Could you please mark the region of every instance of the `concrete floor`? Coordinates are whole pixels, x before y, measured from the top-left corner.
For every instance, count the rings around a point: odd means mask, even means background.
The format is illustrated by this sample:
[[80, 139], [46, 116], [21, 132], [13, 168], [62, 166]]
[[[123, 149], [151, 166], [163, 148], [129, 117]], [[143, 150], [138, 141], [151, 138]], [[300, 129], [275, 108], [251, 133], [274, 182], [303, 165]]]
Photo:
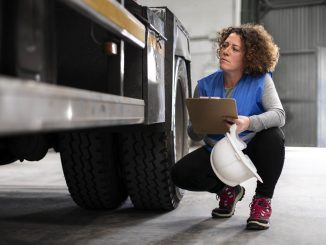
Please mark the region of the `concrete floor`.
[[86, 211], [78, 208], [69, 197], [62, 173], [59, 156], [54, 153], [49, 153], [45, 159], [36, 163], [15, 163], [10, 165], [0, 166], [0, 244], [121, 244], [267, 244], [326, 244], [326, 167], [326, 149], [316, 148], [287, 148], [285, 167], [274, 196], [273, 203], [273, 215], [271, 221], [271, 229], [264, 231], [248, 231], [244, 230], [249, 211], [249, 204], [254, 193], [255, 181], [251, 180], [244, 184], [247, 190], [245, 198], [238, 204], [235, 215], [229, 219], [212, 219], [210, 215], [211, 211], [217, 204], [214, 195], [207, 193], [186, 192], [184, 198], [177, 209], [167, 213], [138, 211], [133, 208], [129, 200], [119, 210], [102, 212]]

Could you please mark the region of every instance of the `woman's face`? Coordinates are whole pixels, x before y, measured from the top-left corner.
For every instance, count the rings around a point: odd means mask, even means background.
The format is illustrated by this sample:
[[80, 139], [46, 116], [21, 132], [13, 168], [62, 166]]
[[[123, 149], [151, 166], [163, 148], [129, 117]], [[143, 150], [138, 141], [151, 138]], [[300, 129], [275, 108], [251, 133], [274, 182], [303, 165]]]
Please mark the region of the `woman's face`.
[[235, 33], [231, 33], [227, 38], [221, 45], [219, 53], [220, 59], [220, 67], [223, 71], [228, 72], [243, 72], [244, 68], [244, 60], [245, 50], [244, 44], [239, 35]]

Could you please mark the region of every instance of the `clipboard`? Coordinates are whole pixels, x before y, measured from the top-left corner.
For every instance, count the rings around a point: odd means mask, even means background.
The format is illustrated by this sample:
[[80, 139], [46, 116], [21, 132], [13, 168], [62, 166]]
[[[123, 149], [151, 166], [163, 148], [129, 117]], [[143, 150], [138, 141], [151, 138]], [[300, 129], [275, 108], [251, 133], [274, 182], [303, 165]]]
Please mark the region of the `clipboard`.
[[232, 98], [216, 98], [209, 97], [205, 98], [190, 98], [186, 99], [186, 104], [193, 129], [196, 133], [209, 134], [223, 134], [229, 131], [229, 129], [225, 123], [224, 117], [238, 118], [237, 108], [236, 104], [236, 100]]

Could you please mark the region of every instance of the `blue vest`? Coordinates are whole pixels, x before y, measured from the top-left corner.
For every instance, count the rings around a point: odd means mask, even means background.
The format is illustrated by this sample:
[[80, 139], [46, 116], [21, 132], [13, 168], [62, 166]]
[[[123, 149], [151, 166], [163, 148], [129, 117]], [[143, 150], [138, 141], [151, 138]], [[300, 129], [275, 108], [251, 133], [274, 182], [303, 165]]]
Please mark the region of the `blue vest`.
[[[264, 87], [265, 80], [265, 76], [270, 74], [264, 74], [259, 76], [243, 75], [239, 82], [238, 82], [233, 90], [232, 94], [232, 98], [236, 100], [238, 115], [249, 116], [261, 114], [265, 111], [262, 105], [262, 98]], [[211, 97], [216, 97], [225, 98], [224, 79], [224, 72], [220, 70], [198, 81], [198, 88], [200, 96]], [[225, 136], [221, 134], [209, 134], [207, 136], [217, 141], [223, 138]], [[239, 134], [241, 138], [252, 131], [245, 131]], [[212, 147], [206, 144], [206, 148], [210, 151]]]

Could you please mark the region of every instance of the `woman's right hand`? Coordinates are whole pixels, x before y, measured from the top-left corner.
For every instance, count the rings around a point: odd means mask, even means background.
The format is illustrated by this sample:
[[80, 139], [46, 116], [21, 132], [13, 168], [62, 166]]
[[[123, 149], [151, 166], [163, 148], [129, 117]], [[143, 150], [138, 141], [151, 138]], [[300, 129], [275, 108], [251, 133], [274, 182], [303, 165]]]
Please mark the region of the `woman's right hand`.
[[238, 116], [238, 118], [237, 119], [231, 118], [226, 117], [225, 120], [226, 124], [229, 128], [235, 123], [237, 125], [237, 129], [236, 131], [238, 134], [248, 129], [250, 124], [250, 120], [249, 117], [245, 116]]

